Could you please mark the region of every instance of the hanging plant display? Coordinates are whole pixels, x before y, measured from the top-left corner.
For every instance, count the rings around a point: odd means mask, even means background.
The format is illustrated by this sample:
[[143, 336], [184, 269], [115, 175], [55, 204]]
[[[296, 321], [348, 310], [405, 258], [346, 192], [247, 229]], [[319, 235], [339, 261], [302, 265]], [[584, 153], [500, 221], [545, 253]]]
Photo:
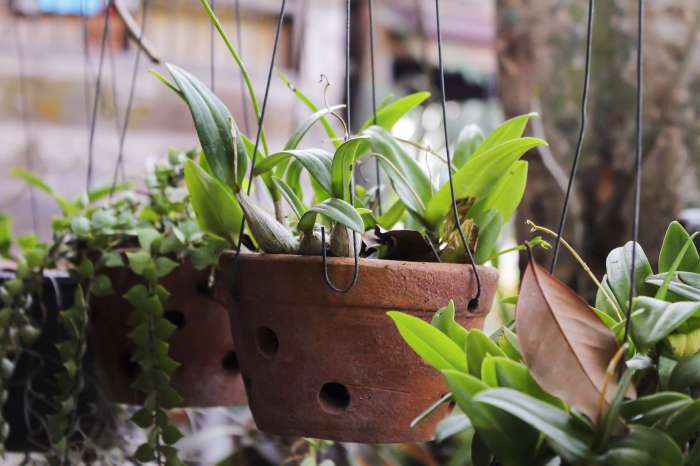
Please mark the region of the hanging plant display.
[[[175, 65], [166, 65], [173, 79], [154, 73], [188, 105], [203, 150], [201, 157], [185, 163], [185, 178], [199, 226], [210, 235], [237, 245], [236, 251], [223, 255], [217, 295], [230, 306], [232, 327], [251, 408], [258, 427], [270, 433], [364, 442], [401, 442], [431, 439], [433, 430], [429, 423], [416, 430], [395, 420], [415, 418], [420, 401], [439, 401], [446, 386], [416, 358], [403, 350], [399, 334], [383, 316], [384, 309], [401, 308], [426, 319], [431, 306], [455, 298], [455, 318], [469, 328], [480, 328], [494, 298], [497, 270], [480, 265], [498, 256], [496, 238], [519, 204], [527, 179], [527, 163], [519, 159], [543, 140], [521, 136], [532, 114], [510, 119], [485, 138], [480, 131], [464, 130], [456, 144], [453, 160], [448, 153], [441, 173], [449, 173], [450, 183], [435, 180], [390, 132], [396, 122], [431, 96], [426, 91], [384, 102], [355, 135], [351, 135], [346, 121], [337, 113], [343, 106], [320, 107], [282, 78], [311, 112], [279, 152], [270, 151], [263, 126], [254, 140], [241, 132], [225, 105], [197, 78]], [[359, 187], [354, 184], [355, 167], [367, 160], [377, 160], [388, 181], [386, 200], [391, 200], [391, 207], [380, 216], [375, 196], [383, 187]], [[316, 123], [322, 125], [333, 145], [333, 150], [302, 147], [303, 138]], [[246, 70], [207, 2], [202, 2], [240, 68], [246, 83], [250, 83]], [[274, 201], [270, 212], [251, 193], [254, 184]], [[247, 86], [259, 119], [262, 111], [252, 87]], [[343, 131], [339, 135], [330, 122], [338, 122]], [[303, 183], [302, 174], [309, 176], [309, 184]]]

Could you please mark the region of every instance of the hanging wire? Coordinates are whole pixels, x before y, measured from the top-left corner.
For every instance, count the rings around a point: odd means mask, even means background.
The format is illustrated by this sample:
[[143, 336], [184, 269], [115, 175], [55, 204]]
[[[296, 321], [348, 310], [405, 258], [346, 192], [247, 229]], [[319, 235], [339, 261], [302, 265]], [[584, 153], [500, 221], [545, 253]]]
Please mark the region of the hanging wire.
[[[357, 283], [359, 276], [359, 253], [357, 233], [353, 230], [352, 233], [352, 248], [354, 260], [353, 274], [350, 283], [344, 288], [338, 287], [331, 281], [328, 270], [327, 255], [325, 243], [325, 227], [321, 226], [321, 245], [323, 261], [323, 277], [326, 284], [333, 292], [346, 293], [353, 289]], [[351, 128], [351, 73], [350, 60], [351, 38], [351, 0], [346, 0], [346, 39], [345, 62], [345, 79], [347, 128]], [[353, 166], [353, 173], [350, 180], [350, 202], [354, 207], [355, 191], [354, 165]], [[349, 136], [348, 132], [346, 131], [345, 141]]]
[[590, 78], [590, 70], [592, 50], [592, 42], [593, 26], [595, 9], [594, 0], [589, 0], [588, 9], [585, 68], [584, 71], [584, 82], [581, 100], [580, 113], [580, 124], [576, 150], [569, 177], [555, 242], [552, 260], [550, 267], [550, 273], [554, 273], [558, 259], [561, 245], [561, 238], [565, 225], [572, 191], [578, 165], [581, 155], [587, 120], [587, 107]]
[[638, 0], [638, 12], [637, 31], [638, 35], [636, 81], [637, 79], [636, 106], [636, 137], [635, 160], [634, 204], [633, 221], [633, 245], [631, 257], [630, 278], [631, 282], [627, 309], [624, 335], [622, 342], [626, 342], [629, 334], [631, 321], [630, 316], [632, 309], [633, 300], [636, 293], [636, 286], [635, 279], [636, 271], [635, 267], [638, 238], [640, 211], [642, 163], [643, 123], [643, 92], [644, 88], [643, 75], [644, 35], [644, 0]]
[[[373, 124], [377, 125], [378, 122], [377, 117], [376, 90], [375, 67], [375, 57], [374, 53], [375, 49], [374, 33], [373, 0], [368, 0], [369, 33], [370, 51], [371, 90], [373, 119]], [[375, 158], [376, 192], [377, 211], [380, 216], [383, 214], [381, 191], [381, 169], [379, 159]]]
[[[248, 176], [246, 192], [249, 195], [251, 191], [257, 158], [264, 122], [272, 77], [279, 43], [280, 35], [285, 14], [286, 4], [286, 0], [281, 0], [281, 4], [274, 40], [272, 54], [266, 80], [265, 90], [260, 112], [250, 170]], [[232, 277], [235, 277], [243, 239], [246, 221], [244, 216], [241, 222], [238, 238], [235, 250], [232, 268]]]
[[[18, 80], [20, 99], [20, 109], [25, 141], [25, 161], [26, 169], [31, 173], [34, 169], [32, 146], [31, 127], [30, 106], [27, 87], [25, 54], [19, 26], [19, 16], [15, 15], [11, 22], [15, 45], [18, 71]], [[33, 230], [37, 233], [39, 223], [35, 191], [33, 186], [29, 186], [30, 206]]]
[[89, 132], [90, 122], [90, 113], [91, 91], [90, 83], [91, 81], [91, 63], [88, 36], [88, 19], [85, 6], [85, 0], [80, 0], [80, 7], [82, 27], [82, 38], [83, 60], [83, 79], [84, 93], [85, 115], [86, 127]]
[[440, 18], [439, 0], [435, 0], [436, 23], [438, 50], [438, 59], [440, 80], [441, 96], [441, 104], [443, 120], [443, 127], [445, 142], [446, 156], [453, 217], [463, 246], [466, 252], [472, 268], [476, 281], [476, 295], [468, 302], [468, 309], [473, 310], [478, 307], [481, 294], [481, 281], [478, 269], [475, 263], [473, 255], [461, 226], [456, 201], [453, 175], [450, 167], [452, 166], [447, 127], [446, 97], [445, 88], [444, 69], [442, 47], [442, 38]]
[[[239, 56], [244, 57], [243, 46], [243, 39], [241, 27], [241, 23], [240, 0], [235, 0], [234, 5], [234, 10], [236, 30], [236, 38]], [[239, 78], [240, 89], [243, 112], [243, 127], [246, 134], [249, 134], [249, 104], [248, 99], [244, 98], [246, 92], [244, 80], [241, 74]]]
[[114, 50], [114, 38], [113, 36], [114, 32], [111, 15], [110, 14], [109, 23], [110, 21], [109, 30], [109, 38], [108, 36], [109, 46], [107, 50], [110, 67], [110, 75], [111, 93], [115, 127], [117, 138], [118, 139], [121, 132], [121, 127], [118, 102], [119, 103], [117, 83], [118, 78], [117, 75], [117, 68]]
[[101, 85], [105, 51], [106, 49], [106, 41], [109, 30], [109, 15], [113, 0], [108, 0], [104, 10], [105, 17], [101, 40], [100, 51], [98, 66], [98, 72], [96, 80], [95, 94], [93, 103], [89, 135], [88, 160], [86, 182], [86, 188], [88, 191], [92, 188], [93, 176], [94, 140], [97, 117], [101, 92]]
[[[121, 169], [122, 175], [124, 179], [124, 151], [126, 136], [128, 129], [133, 106], [135, 91], [137, 74], [140, 67], [140, 60], [143, 48], [137, 45], [136, 49], [130, 84], [126, 110], [125, 109], [124, 121], [121, 130], [119, 142], [118, 155], [113, 175], [110, 196], [114, 194], [117, 183], [118, 175]], [[144, 0], [142, 7], [142, 15], [138, 42], [142, 43], [144, 38], [146, 26], [148, 8], [150, 0]]]

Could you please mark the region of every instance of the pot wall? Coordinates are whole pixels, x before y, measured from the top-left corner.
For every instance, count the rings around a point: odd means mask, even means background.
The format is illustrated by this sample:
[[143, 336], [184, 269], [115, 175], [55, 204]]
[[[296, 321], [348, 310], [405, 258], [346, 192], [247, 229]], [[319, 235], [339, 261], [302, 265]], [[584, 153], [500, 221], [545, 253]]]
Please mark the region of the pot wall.
[[[170, 355], [181, 364], [174, 373], [171, 382], [173, 387], [184, 399], [183, 406], [226, 406], [248, 404], [238, 366], [238, 358], [231, 335], [227, 311], [211, 297], [207, 285], [210, 269], [198, 271], [187, 261], [160, 282], [171, 294], [167, 304], [165, 316], [179, 327], [170, 340]], [[141, 282], [128, 268], [115, 268], [106, 270], [115, 291], [113, 296], [94, 299], [91, 314], [91, 337], [94, 346], [98, 377], [109, 398], [116, 402], [135, 404], [143, 402], [143, 394], [131, 388], [131, 384], [138, 372], [138, 366], [130, 360], [132, 345], [127, 336], [130, 330], [127, 321], [132, 308], [122, 297], [130, 287]]]
[[[493, 300], [498, 273], [494, 268], [479, 267], [483, 288], [479, 308], [472, 314], [465, 307], [476, 289], [471, 267], [465, 265], [371, 260], [361, 260], [358, 285], [346, 294], [336, 293], [327, 288], [322, 278], [322, 262], [320, 257], [247, 254], [240, 257], [235, 277], [231, 276], [233, 256], [223, 256], [216, 296], [230, 299], [234, 337], [237, 341], [240, 364], [254, 418], [259, 429], [273, 434], [322, 438], [354, 442], [379, 443], [432, 440], [436, 423], [448, 413], [446, 405], [412, 430], [408, 424], [424, 410], [448, 391], [441, 375], [422, 361], [404, 342], [386, 312], [395, 309], [429, 320], [437, 309], [446, 305], [450, 297], [455, 300], [459, 322], [467, 328], [480, 328]], [[330, 275], [336, 286], [345, 286], [352, 277], [353, 259], [329, 258]]]

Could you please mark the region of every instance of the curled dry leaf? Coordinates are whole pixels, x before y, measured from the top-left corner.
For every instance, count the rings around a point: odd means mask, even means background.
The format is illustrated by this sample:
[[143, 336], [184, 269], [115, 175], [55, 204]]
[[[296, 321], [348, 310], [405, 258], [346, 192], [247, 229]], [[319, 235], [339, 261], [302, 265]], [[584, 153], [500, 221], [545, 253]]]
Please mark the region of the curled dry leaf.
[[[607, 366], [619, 348], [614, 335], [600, 320], [583, 299], [537, 264], [530, 258], [523, 280], [516, 310], [516, 327], [524, 361], [539, 384], [548, 392], [560, 398], [592, 419], [596, 419], [599, 399], [604, 388]], [[617, 382], [611, 382], [605, 391], [606, 404], [611, 401], [617, 390]], [[633, 389], [627, 395], [634, 396]]]

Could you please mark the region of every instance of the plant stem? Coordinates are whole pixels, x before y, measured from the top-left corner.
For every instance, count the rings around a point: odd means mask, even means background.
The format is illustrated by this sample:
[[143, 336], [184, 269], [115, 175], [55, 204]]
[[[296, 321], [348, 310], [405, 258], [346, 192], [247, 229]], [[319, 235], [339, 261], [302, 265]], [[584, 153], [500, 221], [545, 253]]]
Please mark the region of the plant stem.
[[[615, 299], [611, 296], [607, 290], [597, 278], [587, 264], [567, 241], [562, 236], [561, 243], [571, 254], [581, 267], [588, 275], [605, 297], [609, 304], [613, 306], [618, 316], [619, 320], [623, 320], [624, 318]], [[539, 231], [547, 234], [553, 237], [557, 237], [557, 233], [545, 227], [539, 226], [527, 219], [526, 223], [531, 227], [531, 231]]]
[[[258, 102], [251, 80], [244, 63], [230, 40], [224, 30], [218, 18], [209, 4], [208, 0], [200, 0], [200, 2], [205, 9], [210, 19], [213, 23], [219, 34], [223, 40], [239, 69], [243, 78], [251, 100], [259, 124], [261, 111]], [[260, 130], [261, 141], [263, 146], [265, 155], [269, 155], [269, 151], [264, 129], [262, 126]]]

